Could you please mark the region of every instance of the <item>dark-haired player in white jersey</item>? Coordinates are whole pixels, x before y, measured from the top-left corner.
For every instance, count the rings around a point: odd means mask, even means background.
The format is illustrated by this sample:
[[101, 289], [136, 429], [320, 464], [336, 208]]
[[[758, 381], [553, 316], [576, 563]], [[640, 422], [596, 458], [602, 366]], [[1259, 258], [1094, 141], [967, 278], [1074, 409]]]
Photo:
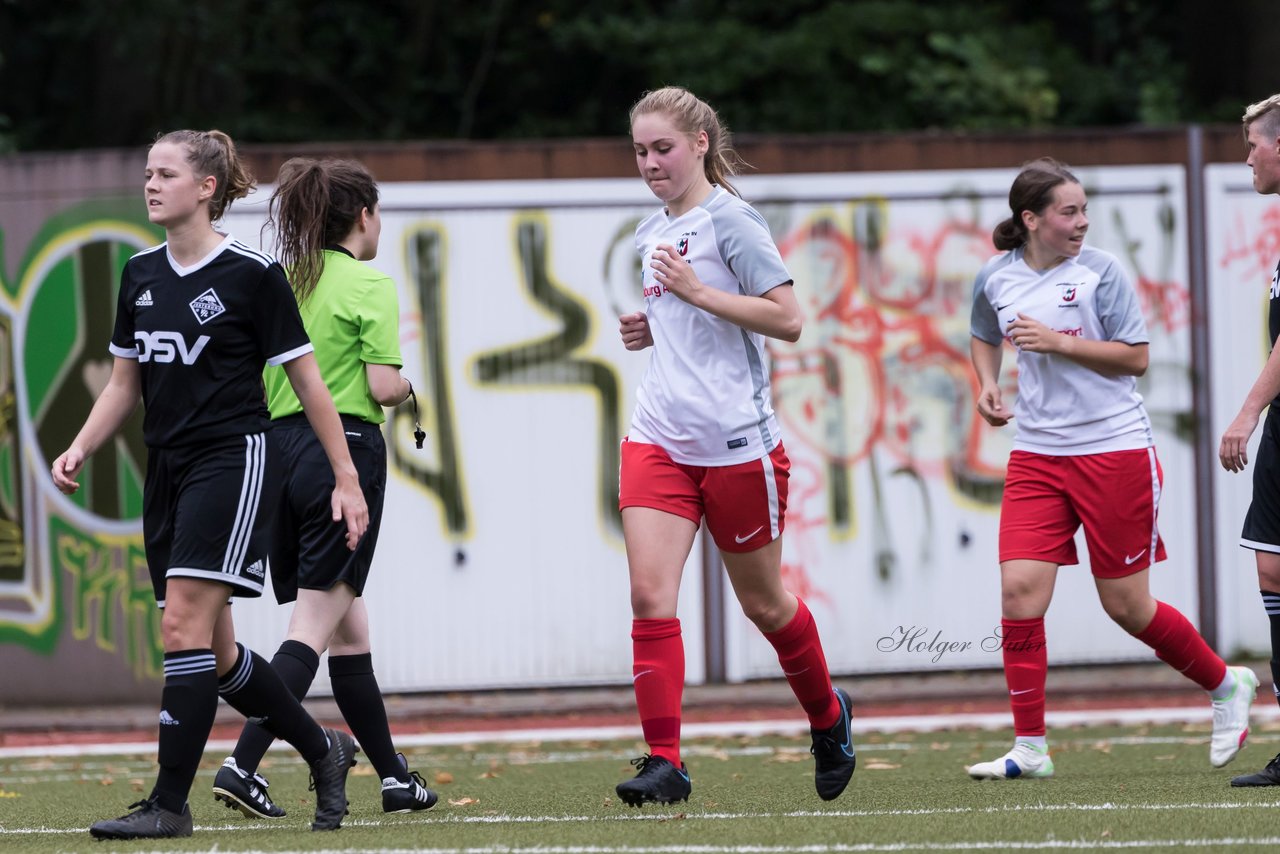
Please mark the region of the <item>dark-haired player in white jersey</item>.
[[[1270, 626], [1273, 692], [1280, 703], [1280, 407], [1280, 350], [1275, 345], [1280, 333], [1280, 263], [1271, 278], [1268, 325], [1272, 349], [1268, 359], [1238, 413], [1220, 439], [1220, 463], [1230, 472], [1240, 472], [1248, 465], [1247, 446], [1264, 408], [1269, 408], [1261, 435], [1252, 477], [1252, 499], [1244, 522], [1240, 544], [1254, 551], [1260, 593]], [[1255, 192], [1262, 194], [1280, 194], [1280, 93], [1247, 107], [1242, 123]], [[1232, 786], [1280, 786], [1280, 753], [1259, 772], [1235, 777]]]
[[[1083, 525], [1094, 580], [1104, 610], [1118, 625], [1154, 649], [1158, 657], [1211, 693], [1214, 721], [1209, 760], [1217, 768], [1231, 761], [1246, 740], [1257, 679], [1247, 667], [1227, 667], [1180, 612], [1149, 594], [1149, 567], [1166, 556], [1156, 524], [1162, 479], [1149, 421], [1134, 379], [1147, 369], [1149, 340], [1134, 289], [1114, 256], [1083, 245], [1088, 226], [1086, 193], [1074, 175], [1054, 159], [1042, 158], [1024, 165], [1008, 193], [1012, 216], [998, 224], [993, 235], [995, 248], [1008, 251], [989, 260], [975, 279], [971, 326], [971, 357], [980, 384], [977, 410], [990, 425], [1003, 426], [1016, 416], [1016, 435], [1007, 470], [1000, 525], [1003, 660], [1015, 727], [1015, 746], [1002, 757], [966, 768], [974, 779], [1046, 778], [1053, 775], [1044, 719], [1047, 662], [1044, 623], [1059, 567], [1078, 563], [1073, 537]], [[999, 376], [1005, 340], [1017, 350], [1018, 397], [1012, 414], [1003, 406]]]
[[648, 93], [631, 109], [631, 130], [639, 173], [665, 206], [639, 224], [636, 233], [646, 311], [621, 316], [620, 331], [627, 350], [653, 349], [621, 456], [620, 500], [631, 586], [634, 691], [649, 753], [637, 760], [638, 775], [616, 786], [621, 800], [634, 806], [687, 800], [692, 787], [678, 750], [685, 657], [676, 607], [682, 571], [703, 517], [719, 548], [731, 583], [744, 612], [776, 649], [785, 674], [811, 723], [818, 795], [829, 801], [843, 792], [855, 768], [848, 694], [832, 685], [815, 621], [803, 602], [782, 586], [781, 555], [789, 466], [772, 409], [765, 337], [797, 341], [803, 322], [788, 273], [762, 217], [738, 196], [729, 181], [736, 162], [727, 134], [713, 109], [683, 88], [669, 87]]
[[86, 458], [110, 439], [141, 400], [145, 405], [144, 436], [148, 449], [143, 521], [146, 553], [161, 618], [165, 678], [159, 722], [159, 772], [152, 793], [120, 818], [95, 823], [89, 830], [94, 837], [121, 839], [190, 836], [193, 822], [186, 800], [213, 722], [219, 695], [244, 715], [260, 718], [276, 735], [294, 745], [310, 765], [318, 799], [313, 830], [337, 829], [346, 810], [345, 783], [356, 746], [348, 734], [319, 728], [265, 660], [236, 642], [227, 596], [260, 596], [265, 578], [270, 516], [280, 489], [280, 468], [260, 383], [264, 364], [283, 364], [325, 447], [337, 481], [331, 502], [334, 524], [345, 527], [348, 546], [353, 549], [367, 526], [368, 513], [343, 436], [342, 426], [318, 368], [281, 265], [213, 228], [231, 201], [246, 195], [254, 186], [228, 137], [220, 132], [175, 131], [159, 138], [148, 152], [144, 193], [150, 221], [166, 229], [166, 243], [132, 257], [123, 271], [110, 350], [115, 358], [110, 379], [72, 445], [51, 465], [54, 484], [69, 495]]

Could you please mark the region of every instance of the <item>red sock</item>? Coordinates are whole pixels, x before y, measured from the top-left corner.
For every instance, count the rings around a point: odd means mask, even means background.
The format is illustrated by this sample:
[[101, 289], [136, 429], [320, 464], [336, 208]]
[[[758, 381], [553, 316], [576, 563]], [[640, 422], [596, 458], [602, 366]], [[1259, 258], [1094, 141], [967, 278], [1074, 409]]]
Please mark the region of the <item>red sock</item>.
[[1032, 619], [1018, 620], [1002, 619], [1002, 650], [1004, 670], [1014, 722], [1015, 736], [1044, 736], [1046, 732], [1045, 720], [1047, 656], [1043, 617]]
[[814, 619], [803, 601], [797, 598], [798, 606], [797, 612], [789, 623], [777, 631], [764, 633], [764, 637], [775, 647], [784, 674], [814, 729], [828, 729], [835, 724], [840, 715], [840, 706], [832, 687], [831, 679]]
[[1226, 664], [1208, 645], [1183, 614], [1173, 607], [1157, 601], [1157, 610], [1149, 625], [1135, 637], [1154, 649], [1158, 658], [1182, 673], [1206, 691], [1211, 691], [1221, 684], [1226, 674]]
[[681, 763], [679, 749], [682, 694], [685, 677], [685, 661], [680, 622], [677, 618], [665, 619], [633, 619], [633, 683], [642, 730], [651, 754], [665, 758], [679, 769]]

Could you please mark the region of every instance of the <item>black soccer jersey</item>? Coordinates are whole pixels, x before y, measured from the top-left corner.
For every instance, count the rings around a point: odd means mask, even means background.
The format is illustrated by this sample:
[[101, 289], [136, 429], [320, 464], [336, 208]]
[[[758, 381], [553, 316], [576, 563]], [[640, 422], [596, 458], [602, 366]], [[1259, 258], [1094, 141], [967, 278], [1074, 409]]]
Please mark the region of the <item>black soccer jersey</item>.
[[280, 365], [313, 350], [284, 272], [274, 259], [227, 236], [209, 255], [189, 268], [178, 267], [164, 243], [133, 256], [123, 271], [110, 350], [112, 355], [139, 360], [144, 408], [144, 440], [149, 447], [169, 447], [270, 429], [270, 422], [261, 382], [264, 364]]
[[[1280, 335], [1280, 263], [1278, 263], [1271, 282], [1268, 316], [1269, 333], [1272, 349], [1276, 346], [1277, 339]], [[1270, 405], [1274, 409], [1280, 408], [1280, 397], [1276, 397]]]

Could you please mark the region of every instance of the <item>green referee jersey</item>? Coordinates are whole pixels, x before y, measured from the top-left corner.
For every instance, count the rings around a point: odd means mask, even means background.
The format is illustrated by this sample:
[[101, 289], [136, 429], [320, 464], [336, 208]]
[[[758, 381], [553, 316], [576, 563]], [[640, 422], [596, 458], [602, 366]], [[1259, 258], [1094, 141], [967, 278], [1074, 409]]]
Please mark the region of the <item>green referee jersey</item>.
[[[300, 311], [306, 331], [312, 343], [320, 370], [339, 413], [377, 424], [385, 422], [383, 408], [372, 398], [365, 369], [365, 363], [402, 366], [399, 338], [398, 301], [394, 282], [384, 274], [340, 251], [324, 250], [324, 271], [312, 294]], [[271, 418], [275, 419], [302, 412], [302, 407], [282, 367], [267, 367], [263, 376]]]

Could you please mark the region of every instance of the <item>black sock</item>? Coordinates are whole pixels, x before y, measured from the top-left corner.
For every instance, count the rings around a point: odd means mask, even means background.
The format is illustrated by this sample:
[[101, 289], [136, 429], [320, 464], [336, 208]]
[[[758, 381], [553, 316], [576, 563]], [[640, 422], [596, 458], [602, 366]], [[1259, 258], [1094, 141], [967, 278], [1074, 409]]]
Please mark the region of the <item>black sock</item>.
[[357, 655], [329, 656], [329, 669], [334, 700], [360, 746], [381, 778], [391, 777], [406, 783], [410, 778], [397, 757], [391, 738], [383, 699], [373, 670], [371, 652]]
[[1280, 702], [1280, 593], [1261, 590], [1262, 600], [1270, 623], [1271, 653], [1270, 666], [1273, 682], [1273, 691], [1279, 704]]
[[214, 721], [217, 705], [218, 684], [214, 654], [210, 648], [164, 653], [164, 670], [165, 676], [159, 719], [158, 753], [159, 773], [152, 793], [163, 808], [179, 814], [183, 811]]
[[282, 739], [294, 746], [308, 763], [319, 761], [328, 751], [328, 739], [324, 732], [285, 685], [271, 665], [251, 650], [238, 643], [239, 653], [236, 663], [218, 682], [218, 692], [226, 702], [246, 717], [255, 718], [275, 737]]
[[[300, 700], [305, 697], [314, 680], [320, 657], [306, 644], [291, 639], [283, 642], [271, 662], [272, 667], [293, 696]], [[250, 718], [244, 726], [232, 755], [240, 769], [252, 774], [256, 772], [262, 759], [275, 737], [254, 718]]]

